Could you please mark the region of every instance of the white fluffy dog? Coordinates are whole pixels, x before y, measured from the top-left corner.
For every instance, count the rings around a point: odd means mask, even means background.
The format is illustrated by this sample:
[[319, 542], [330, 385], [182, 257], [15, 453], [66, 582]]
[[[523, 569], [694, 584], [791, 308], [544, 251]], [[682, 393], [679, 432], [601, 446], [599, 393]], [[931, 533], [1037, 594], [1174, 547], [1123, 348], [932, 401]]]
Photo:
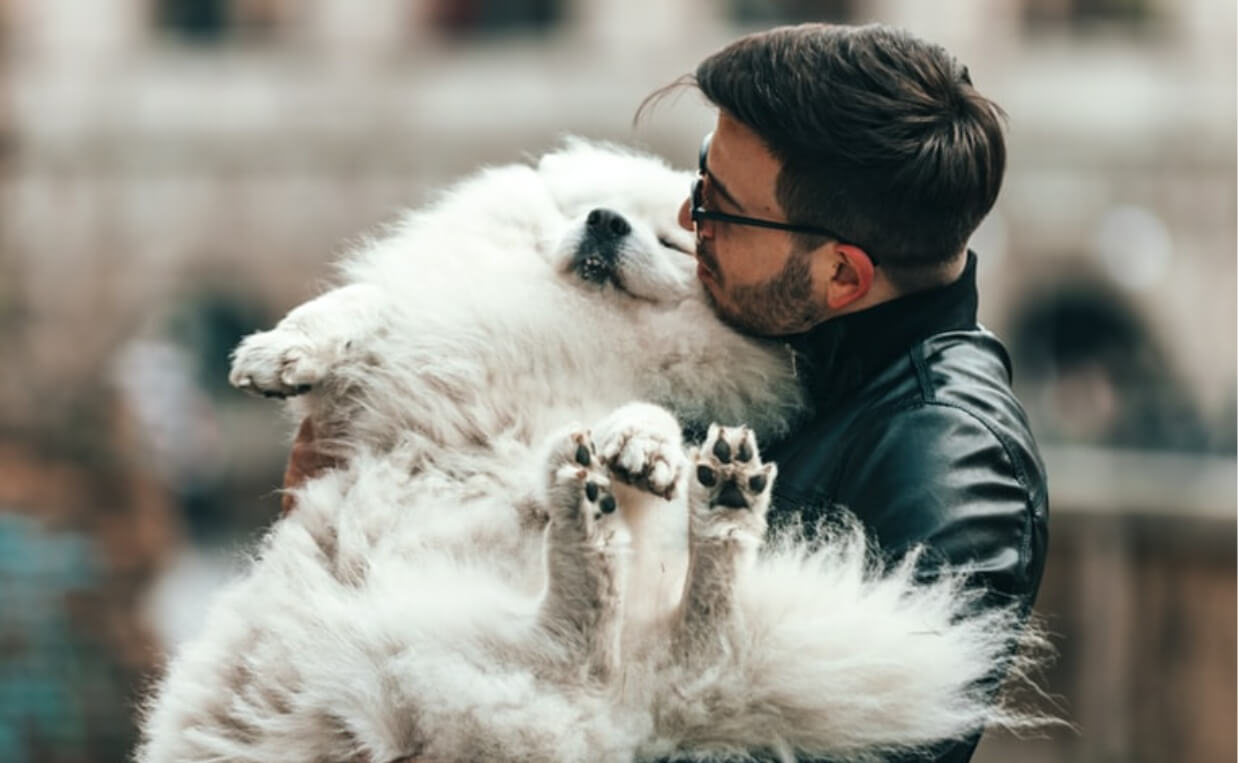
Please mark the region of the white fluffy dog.
[[[1018, 621], [1011, 613], [969, 614], [958, 576], [925, 587], [914, 584], [910, 560], [884, 573], [869, 559], [862, 532], [843, 529], [813, 551], [789, 538], [762, 547], [775, 467], [761, 462], [757, 441], [786, 431], [802, 402], [788, 349], [735, 334], [715, 318], [694, 275], [693, 240], [674, 220], [690, 178], [651, 158], [608, 146], [572, 142], [534, 164], [485, 170], [359, 249], [343, 266], [345, 285], [293, 310], [274, 330], [248, 337], [235, 353], [232, 383], [267, 395], [294, 396], [347, 462], [299, 489], [296, 511], [272, 527], [248, 572], [216, 598], [203, 634], [174, 657], [144, 716], [140, 761], [475, 761], [609, 761], [816, 756], [865, 761], [1016, 719], [989, 703], [976, 682], [1009, 664]], [[703, 445], [685, 451], [680, 424], [711, 424]]]

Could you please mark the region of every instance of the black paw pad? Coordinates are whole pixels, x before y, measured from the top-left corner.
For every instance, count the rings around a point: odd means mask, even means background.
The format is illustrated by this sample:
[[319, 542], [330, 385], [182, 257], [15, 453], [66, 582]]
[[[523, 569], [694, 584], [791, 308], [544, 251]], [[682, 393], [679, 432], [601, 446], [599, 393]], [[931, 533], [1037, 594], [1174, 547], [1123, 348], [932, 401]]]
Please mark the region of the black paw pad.
[[591, 460], [589, 450], [584, 444], [579, 444], [575, 453], [575, 461], [582, 466], [589, 466]]
[[296, 394], [304, 394], [308, 392], [312, 389], [312, 385], [308, 384], [300, 384], [295, 389]]
[[604, 496], [600, 502], [599, 506], [602, 512], [606, 514], [609, 514], [614, 512], [616, 508], [616, 503], [614, 497], [608, 494], [609, 495]]
[[599, 491], [598, 486], [595, 482], [590, 481], [586, 483], [585, 490], [587, 499], [591, 502], [597, 500]]
[[745, 439], [740, 443], [736, 456], [737, 460], [744, 463], [748, 462], [753, 458], [754, 454], [751, 446], [747, 439]]
[[717, 481], [717, 476], [713, 469], [708, 466], [700, 465], [697, 470], [697, 479], [704, 487], [712, 487]]
[[729, 463], [731, 459], [731, 450], [730, 446], [725, 440], [720, 437], [716, 442], [713, 448], [713, 454], [723, 463]]
[[749, 507], [747, 503], [735, 482], [732, 479], [722, 486], [714, 502], [716, 506], [719, 505], [734, 509], [740, 509]]
[[763, 474], [758, 474], [751, 477], [749, 481], [749, 487], [752, 492], [757, 493], [763, 491], [767, 483], [766, 476]]
[[280, 392], [272, 390], [264, 390], [262, 394], [267, 398], [275, 398], [284, 399], [285, 395]]

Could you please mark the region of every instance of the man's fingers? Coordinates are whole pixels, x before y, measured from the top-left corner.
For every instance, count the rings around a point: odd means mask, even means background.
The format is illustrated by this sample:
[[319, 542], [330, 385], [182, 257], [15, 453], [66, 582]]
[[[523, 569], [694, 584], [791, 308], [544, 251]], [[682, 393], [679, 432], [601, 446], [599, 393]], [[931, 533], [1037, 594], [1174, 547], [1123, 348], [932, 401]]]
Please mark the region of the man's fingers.
[[284, 514], [291, 512], [295, 505], [295, 498], [289, 491], [324, 471], [337, 465], [336, 460], [318, 450], [312, 421], [307, 417], [302, 423], [295, 438], [284, 477], [284, 492], [281, 497], [281, 507]]

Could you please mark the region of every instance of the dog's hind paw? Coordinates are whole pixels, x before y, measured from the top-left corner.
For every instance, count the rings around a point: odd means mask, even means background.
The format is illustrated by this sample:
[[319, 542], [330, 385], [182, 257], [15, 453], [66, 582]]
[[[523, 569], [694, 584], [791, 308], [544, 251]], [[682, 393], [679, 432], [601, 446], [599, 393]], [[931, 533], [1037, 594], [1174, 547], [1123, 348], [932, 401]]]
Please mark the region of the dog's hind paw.
[[747, 427], [733, 428], [722, 427], [712, 424], [704, 443], [692, 455], [692, 470], [689, 502], [693, 517], [694, 530], [730, 531], [745, 528], [763, 534], [770, 501], [770, 491], [777, 472], [776, 465], [763, 463], [760, 458], [754, 434]]
[[586, 539], [604, 540], [605, 533], [602, 527], [608, 517], [615, 514], [617, 506], [603, 462], [599, 458], [587, 432], [577, 431], [567, 436], [552, 450], [550, 458], [550, 503], [549, 510], [551, 523], [563, 528], [579, 528]]

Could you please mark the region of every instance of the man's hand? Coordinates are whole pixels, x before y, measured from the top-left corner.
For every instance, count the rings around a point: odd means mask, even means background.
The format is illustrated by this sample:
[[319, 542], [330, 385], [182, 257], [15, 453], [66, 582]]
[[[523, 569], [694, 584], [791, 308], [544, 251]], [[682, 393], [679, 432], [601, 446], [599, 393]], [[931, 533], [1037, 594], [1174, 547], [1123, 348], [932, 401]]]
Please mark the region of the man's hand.
[[289, 491], [326, 470], [338, 465], [337, 459], [318, 451], [312, 421], [307, 417], [301, 424], [293, 444], [284, 477], [284, 491], [281, 497], [282, 512], [286, 515], [293, 510], [295, 503], [294, 495]]

